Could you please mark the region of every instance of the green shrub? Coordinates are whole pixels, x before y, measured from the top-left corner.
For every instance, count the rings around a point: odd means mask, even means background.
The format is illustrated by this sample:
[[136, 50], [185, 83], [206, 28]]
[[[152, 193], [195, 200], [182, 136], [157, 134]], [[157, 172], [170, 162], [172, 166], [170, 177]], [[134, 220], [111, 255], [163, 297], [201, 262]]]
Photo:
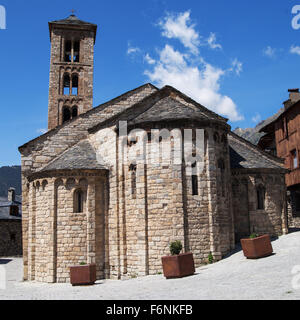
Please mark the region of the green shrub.
[[171, 255], [176, 255], [180, 254], [181, 251], [183, 247], [181, 241], [177, 241], [179, 240], [172, 242], [170, 245], [170, 249]]
[[208, 256], [208, 260], [209, 264], [212, 264], [213, 262], [213, 256], [211, 252], [210, 252]]
[[80, 266], [81, 264], [82, 266], [88, 264], [84, 262], [80, 262]]
[[258, 237], [259, 235], [255, 233], [253, 233], [250, 235], [250, 239], [253, 239]]

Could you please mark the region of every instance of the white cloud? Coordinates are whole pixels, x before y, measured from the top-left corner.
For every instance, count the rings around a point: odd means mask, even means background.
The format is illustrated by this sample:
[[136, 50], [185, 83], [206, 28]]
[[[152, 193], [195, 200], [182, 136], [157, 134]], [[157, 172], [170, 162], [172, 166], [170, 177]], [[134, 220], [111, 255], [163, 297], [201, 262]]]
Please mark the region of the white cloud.
[[[173, 86], [186, 94], [198, 102], [209, 108], [217, 113], [227, 117], [232, 121], [239, 121], [245, 119], [239, 112], [236, 105], [231, 98], [221, 93], [220, 83], [224, 76], [228, 75], [228, 69], [224, 70], [206, 62], [200, 54], [199, 49], [200, 46], [207, 46], [213, 49], [222, 49], [221, 45], [217, 43], [215, 33], [210, 33], [209, 37], [202, 43], [200, 41], [201, 36], [195, 29], [195, 25], [191, 23], [190, 11], [186, 11], [178, 14], [169, 14], [159, 22], [159, 26], [162, 30], [162, 36], [171, 39], [176, 39], [184, 46], [185, 50], [176, 50], [171, 44], [165, 44], [163, 48], [157, 51], [159, 57], [155, 58], [147, 53], [144, 57], [149, 66], [145, 73], [149, 80], [160, 87], [167, 85]], [[239, 75], [242, 71], [242, 63], [235, 58], [230, 67], [229, 71], [234, 72]]]
[[49, 130], [42, 128], [41, 129], [37, 129], [37, 133], [40, 134], [44, 134]]
[[243, 120], [243, 116], [238, 112], [237, 107], [230, 97], [220, 94], [220, 83], [221, 77], [225, 75], [225, 71], [210, 64], [202, 60], [200, 66], [193, 65], [193, 63], [189, 62], [189, 56], [176, 50], [171, 45], [166, 45], [160, 52], [159, 59], [155, 62], [153, 70], [146, 70], [145, 73], [151, 81], [161, 87], [165, 85], [171, 85], [189, 96], [200, 103], [214, 111], [227, 117], [232, 121], [236, 121]]
[[240, 75], [240, 74], [243, 70], [243, 66], [242, 62], [240, 62], [236, 57], [232, 62], [232, 66], [229, 70], [229, 71], [233, 71], [234, 72], [238, 75]]
[[210, 33], [210, 35], [208, 39], [207, 38], [207, 42], [210, 48], [215, 49], [222, 49], [222, 46], [221, 45], [216, 43], [216, 37], [215, 33]]
[[255, 123], [257, 123], [261, 122], [261, 115], [257, 113], [256, 112], [255, 116], [252, 117], [252, 121]]
[[169, 14], [163, 19], [159, 22], [159, 26], [163, 29], [162, 35], [170, 39], [177, 39], [187, 48], [193, 53], [196, 54], [199, 52], [198, 47], [200, 44], [200, 38], [199, 34], [195, 30], [195, 25], [191, 23], [190, 15], [190, 11], [186, 11], [177, 15], [173, 14]]
[[268, 46], [264, 49], [263, 50], [263, 55], [264, 55], [271, 58], [275, 58], [276, 54], [276, 49], [271, 47], [272, 46]]
[[292, 45], [290, 49], [290, 53], [300, 55], [300, 46], [296, 46]]
[[186, 65], [185, 59], [185, 55], [175, 50], [174, 49], [172, 46], [168, 45], [166, 45], [164, 49], [160, 52], [160, 62], [167, 65], [176, 67], [177, 68], [185, 67]]
[[128, 44], [127, 55], [130, 55], [138, 53], [141, 51], [140, 48], [131, 46], [131, 44], [129, 41]]
[[151, 56], [147, 53], [144, 57], [144, 59], [147, 63], [151, 65], [155, 64], [156, 61], [150, 57]]

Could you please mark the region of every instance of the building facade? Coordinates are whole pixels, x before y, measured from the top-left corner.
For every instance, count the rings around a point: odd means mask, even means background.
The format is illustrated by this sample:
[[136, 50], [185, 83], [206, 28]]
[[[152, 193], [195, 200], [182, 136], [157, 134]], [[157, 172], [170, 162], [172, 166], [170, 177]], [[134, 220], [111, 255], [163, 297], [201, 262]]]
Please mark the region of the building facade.
[[0, 257], [7, 257], [22, 256], [22, 206], [21, 197], [16, 195], [14, 187], [8, 190], [8, 198], [0, 198]]
[[[182, 240], [185, 252], [193, 251], [196, 267], [206, 262], [211, 252], [216, 262], [234, 249], [237, 240], [254, 232], [277, 236], [287, 232], [284, 178], [286, 171], [281, 160], [267, 153], [232, 133], [226, 119], [209, 110], [174, 88], [167, 86], [159, 89], [150, 84], [145, 84], [97, 107], [87, 104], [87, 111], [54, 126], [54, 121], [47, 133], [27, 143], [19, 148], [22, 158], [24, 275], [24, 279], [46, 282], [69, 282], [69, 266], [82, 262], [97, 263], [97, 279], [108, 278], [120, 279], [140, 275], [156, 274], [162, 270], [161, 256], [168, 254], [170, 241]], [[64, 44], [73, 25], [88, 25], [73, 16], [59, 22], [61, 40], [50, 44], [57, 46], [56, 51], [65, 51], [59, 44]], [[49, 98], [49, 118], [51, 120], [56, 93], [60, 92], [57, 86]], [[84, 56], [93, 56], [93, 45], [86, 45]], [[72, 100], [74, 93], [70, 90], [64, 92], [63, 99]], [[90, 89], [82, 99], [90, 102]], [[70, 68], [78, 62], [71, 58]], [[91, 39], [96, 35], [89, 33], [87, 37]], [[86, 82], [88, 89], [91, 84], [87, 77]]]
[[288, 192], [288, 207], [289, 227], [300, 227], [300, 167], [299, 163], [300, 157], [300, 96], [299, 89], [289, 89], [289, 99], [284, 102], [284, 107], [272, 122], [263, 127], [260, 131], [266, 133], [260, 140], [258, 145], [266, 151], [273, 150], [273, 153], [279, 157], [284, 159], [285, 166], [288, 170], [285, 178]]

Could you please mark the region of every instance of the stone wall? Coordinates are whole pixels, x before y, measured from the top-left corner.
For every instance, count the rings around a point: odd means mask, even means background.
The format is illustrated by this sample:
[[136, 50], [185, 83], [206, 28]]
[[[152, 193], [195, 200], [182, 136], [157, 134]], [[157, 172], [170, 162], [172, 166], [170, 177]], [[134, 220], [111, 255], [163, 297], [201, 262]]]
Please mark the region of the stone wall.
[[[73, 177], [69, 172], [64, 176], [53, 178], [46, 178], [33, 181], [30, 185], [30, 208], [28, 238], [28, 279], [44, 282], [69, 282], [69, 267], [73, 265], [77, 265], [82, 262], [87, 263], [97, 263], [97, 278], [101, 280], [104, 276], [104, 269], [105, 265], [104, 256], [105, 241], [104, 237], [105, 191], [105, 186], [101, 172], [94, 173], [90, 172], [84, 173], [82, 171], [80, 175], [74, 173]], [[83, 192], [83, 212], [76, 212], [76, 207], [74, 202], [75, 196], [75, 191], [79, 189]], [[64, 174], [60, 171], [60, 175]]]
[[[152, 161], [151, 157], [156, 156], [159, 150], [165, 149], [162, 142], [147, 141], [144, 145], [134, 144], [130, 147], [125, 140], [121, 143], [117, 142], [113, 127], [101, 130], [90, 136], [90, 141], [97, 151], [98, 155], [109, 166], [109, 202], [108, 217], [109, 233], [105, 251], [109, 257], [109, 277], [118, 278], [139, 275], [155, 274], [162, 271], [161, 257], [168, 254], [170, 241], [181, 240], [185, 251], [193, 251], [196, 265], [206, 262], [211, 251], [216, 261], [233, 248], [234, 240], [231, 210], [230, 172], [228, 146], [224, 129], [215, 127], [206, 129], [205, 146], [206, 153], [203, 163], [198, 163], [198, 195], [192, 195], [192, 178], [184, 168], [183, 164], [176, 164], [171, 161], [157, 163]], [[125, 144], [130, 152], [135, 148], [134, 157], [123, 165], [120, 157], [121, 149]], [[224, 172], [217, 166], [221, 154], [224, 161]], [[145, 148], [146, 162], [141, 158], [141, 148]], [[132, 188], [134, 174], [136, 189], [134, 195]], [[132, 163], [137, 167], [134, 172], [130, 169]], [[171, 143], [173, 155], [177, 146]], [[212, 192], [216, 192], [215, 198]]]
[[[182, 189], [182, 165], [173, 163], [172, 159], [162, 159], [166, 152], [166, 148], [165, 144], [169, 143], [169, 139], [159, 143], [157, 138], [157, 141], [148, 141], [147, 146], [147, 156], [148, 160], [146, 166], [140, 165], [137, 166], [137, 205], [143, 207], [142, 216], [144, 220], [140, 222], [140, 226], [144, 228], [140, 230], [139, 239], [145, 237], [144, 241], [148, 250], [143, 256], [146, 262], [147, 270], [148, 274], [154, 274], [162, 271], [161, 257], [169, 254], [169, 246], [171, 241], [180, 240], [185, 246], [185, 240]], [[150, 157], [156, 157], [156, 153], [150, 150], [157, 150], [159, 162], [155, 161]], [[134, 206], [130, 208], [134, 215]], [[171, 143], [171, 149], [175, 145]], [[139, 248], [142, 252], [143, 247]]]
[[69, 267], [73, 265], [77, 265], [82, 262], [87, 264], [87, 219], [86, 204], [87, 190], [86, 181], [82, 181], [84, 194], [84, 211], [81, 213], [74, 211], [73, 204], [73, 197], [75, 189], [75, 182], [72, 178], [67, 180], [66, 185], [60, 184], [57, 191], [57, 257], [56, 261], [57, 271], [57, 282], [66, 282], [69, 277]]
[[34, 203], [31, 211], [32, 217], [30, 223], [32, 230], [32, 238], [34, 246], [32, 252], [32, 258], [31, 256], [32, 266], [31, 279], [44, 282], [48, 282], [48, 279], [51, 259], [50, 252], [52, 244], [51, 241], [51, 223], [50, 210], [51, 200], [53, 196], [49, 187], [49, 183], [46, 179], [41, 181], [37, 181], [36, 184], [32, 185], [33, 190], [33, 198], [31, 199]]
[[[233, 206], [236, 240], [249, 235], [254, 232], [260, 234], [268, 234], [271, 236], [279, 236], [288, 232], [286, 215], [286, 189], [284, 181], [284, 173], [279, 173], [273, 170], [255, 169], [257, 170], [244, 170], [235, 169], [233, 172], [232, 188], [233, 192]], [[257, 190], [258, 186], [263, 186], [265, 189], [265, 194], [264, 209], [258, 209]]]
[[156, 90], [152, 85], [145, 85], [127, 93], [78, 117], [70, 122], [68, 122], [63, 125], [28, 143], [20, 148], [22, 164], [22, 221], [23, 243], [24, 280], [28, 279], [28, 251], [30, 250], [28, 240], [30, 202], [29, 187], [27, 176], [45, 166], [52, 160], [69, 148], [88, 136], [88, 129], [116, 114], [128, 108]]
[[1, 233], [0, 242], [0, 257], [5, 257], [22, 256], [22, 221], [20, 220], [0, 220], [0, 235]]
[[231, 190], [231, 175], [229, 151], [227, 136], [227, 131], [214, 125], [214, 128], [207, 129], [208, 139], [208, 171], [209, 205], [210, 235], [211, 251], [215, 260], [219, 260], [234, 248], [234, 239], [233, 226]]

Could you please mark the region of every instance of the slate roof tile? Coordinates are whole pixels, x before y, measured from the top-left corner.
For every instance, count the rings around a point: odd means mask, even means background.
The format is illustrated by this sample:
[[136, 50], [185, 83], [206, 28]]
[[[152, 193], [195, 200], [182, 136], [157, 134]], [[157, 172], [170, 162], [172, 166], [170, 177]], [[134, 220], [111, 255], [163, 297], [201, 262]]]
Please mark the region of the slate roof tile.
[[[1, 196], [0, 201], [0, 220], [20, 220], [22, 217], [22, 213], [21, 215], [22, 209], [21, 202], [19, 201], [10, 202], [6, 199], [8, 198], [2, 198]], [[18, 216], [14, 216], [10, 215], [10, 207], [11, 205], [15, 205], [19, 207], [19, 212], [20, 212]], [[18, 199], [20, 199], [20, 198], [18, 195]]]
[[240, 168], [251, 169], [264, 169], [262, 168], [271, 169], [284, 169], [284, 165], [281, 160], [281, 159], [267, 154], [256, 146], [252, 144], [244, 139], [231, 132], [228, 136], [228, 140], [230, 152], [230, 160], [232, 169]]
[[108, 169], [104, 161], [98, 157], [98, 160], [94, 149], [88, 141], [89, 140], [84, 140], [69, 149], [49, 164], [40, 171], [61, 170], [88, 169]]
[[55, 20], [48, 23], [53, 24], [60, 24], [67, 25], [65, 24], [74, 25], [87, 25], [96, 26], [96, 24], [94, 24], [80, 20], [76, 15], [72, 14], [67, 18], [59, 20]]

